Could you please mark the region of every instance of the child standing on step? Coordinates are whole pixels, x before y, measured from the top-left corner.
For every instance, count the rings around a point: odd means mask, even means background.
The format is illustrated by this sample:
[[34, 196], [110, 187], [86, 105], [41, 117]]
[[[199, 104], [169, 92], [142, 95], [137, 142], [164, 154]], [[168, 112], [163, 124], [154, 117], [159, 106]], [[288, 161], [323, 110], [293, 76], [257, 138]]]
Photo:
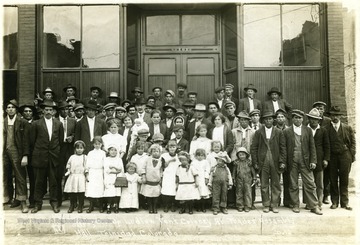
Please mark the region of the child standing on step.
[[[65, 185], [64, 192], [68, 193], [70, 198], [70, 205], [68, 213], [72, 213], [76, 205], [78, 206], [78, 213], [82, 213], [83, 209], [84, 202], [85, 186], [86, 178], [85, 180], [85, 175], [86, 155], [83, 153], [85, 149], [85, 143], [80, 140], [74, 142], [75, 154], [70, 157], [66, 166], [67, 171], [64, 176], [69, 176], [67, 180]], [[78, 200], [78, 205], [76, 204]]]
[[125, 176], [127, 180], [128, 184], [128, 186], [126, 187], [122, 187], [121, 194], [120, 207], [121, 209], [125, 209], [126, 214], [127, 213], [131, 211], [136, 210], [139, 208], [138, 192], [138, 186], [141, 181], [141, 178], [136, 172], [137, 167], [135, 163], [131, 162], [126, 165], [126, 171]]

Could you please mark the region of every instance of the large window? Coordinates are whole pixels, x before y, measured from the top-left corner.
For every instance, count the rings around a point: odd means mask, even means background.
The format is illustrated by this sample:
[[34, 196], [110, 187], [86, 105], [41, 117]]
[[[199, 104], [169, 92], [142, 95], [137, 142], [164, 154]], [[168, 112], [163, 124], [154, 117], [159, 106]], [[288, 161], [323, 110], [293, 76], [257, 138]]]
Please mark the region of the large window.
[[17, 7], [4, 7], [3, 10], [4, 10], [3, 23], [3, 48], [4, 52], [3, 61], [4, 69], [17, 69], [18, 55], [17, 56], [18, 48], [17, 42], [18, 30], [18, 11]]
[[320, 66], [320, 41], [319, 18], [319, 4], [285, 5], [244, 5], [244, 61], [246, 67], [265, 67], [288, 66]]
[[44, 20], [43, 37], [43, 64], [44, 68], [60, 68], [71, 67], [96, 68], [119, 68], [119, 6], [45, 6], [43, 9]]

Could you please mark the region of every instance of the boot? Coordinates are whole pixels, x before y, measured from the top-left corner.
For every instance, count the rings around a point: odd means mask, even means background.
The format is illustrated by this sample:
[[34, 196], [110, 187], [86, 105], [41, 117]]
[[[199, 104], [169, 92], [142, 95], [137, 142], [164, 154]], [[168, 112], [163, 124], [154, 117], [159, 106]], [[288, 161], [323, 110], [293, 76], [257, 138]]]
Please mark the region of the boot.
[[86, 213], [91, 213], [94, 209], [94, 203], [91, 199], [90, 201], [90, 205], [88, 210], [86, 210]]
[[79, 194], [78, 195], [79, 204], [78, 209], [78, 213], [82, 213], [83, 212], [84, 200], [84, 193], [81, 193]]
[[156, 214], [157, 214], [157, 204], [158, 198], [154, 198], [153, 201], [153, 213]]
[[108, 204], [106, 210], [107, 210], [107, 214], [110, 214], [111, 212], [111, 206], [112, 205]]
[[174, 202], [172, 202], [171, 207], [171, 212], [175, 212], [176, 210], [176, 206]]
[[193, 201], [189, 201], [189, 205], [188, 203], [189, 209], [189, 213], [190, 215], [193, 214]]
[[185, 203], [180, 203], [180, 209], [179, 214], [183, 214], [185, 211]]
[[76, 195], [74, 198], [74, 194], [69, 194], [70, 202], [70, 206], [68, 210], [68, 213], [72, 213], [74, 211], [75, 207], [76, 199]]
[[102, 198], [100, 198], [98, 199], [99, 205], [99, 212], [102, 213], [106, 210], [107, 206], [107, 204], [106, 199]]
[[148, 201], [149, 213], [154, 213], [153, 206], [153, 200], [149, 198]]
[[114, 212], [117, 213], [119, 213], [119, 204], [115, 204], [114, 208]]
[[21, 201], [21, 207], [22, 213], [28, 213], [29, 211], [29, 210], [26, 204], [26, 201]]
[[204, 200], [201, 200], [201, 210], [204, 214], [206, 211], [206, 199], [202, 199]]

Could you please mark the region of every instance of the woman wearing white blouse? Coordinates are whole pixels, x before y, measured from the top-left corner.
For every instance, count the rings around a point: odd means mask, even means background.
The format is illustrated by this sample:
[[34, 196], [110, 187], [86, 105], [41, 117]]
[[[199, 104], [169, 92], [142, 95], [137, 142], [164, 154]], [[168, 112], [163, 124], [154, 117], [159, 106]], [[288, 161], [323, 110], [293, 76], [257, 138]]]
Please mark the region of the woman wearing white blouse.
[[225, 117], [222, 113], [215, 113], [212, 118], [212, 122], [215, 126], [210, 132], [209, 136], [210, 135], [212, 140], [216, 140], [221, 142], [225, 151], [230, 155], [233, 149], [234, 145], [233, 135], [230, 129], [225, 123], [226, 118]]

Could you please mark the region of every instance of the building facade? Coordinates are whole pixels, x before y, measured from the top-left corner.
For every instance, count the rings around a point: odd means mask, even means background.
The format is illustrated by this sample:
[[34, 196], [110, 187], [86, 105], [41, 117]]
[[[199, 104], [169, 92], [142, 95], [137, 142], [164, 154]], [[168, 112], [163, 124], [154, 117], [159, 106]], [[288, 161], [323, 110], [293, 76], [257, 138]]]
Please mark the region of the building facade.
[[342, 3], [299, 3], [288, 4], [246, 3], [166, 4], [30, 5], [4, 6], [4, 64], [3, 77], [4, 99], [17, 98], [22, 104], [33, 100], [35, 94], [49, 87], [55, 92], [57, 101], [65, 96], [62, 89], [69, 83], [78, 87], [77, 97], [82, 98], [89, 96], [91, 86], [99, 86], [105, 95], [113, 91], [118, 92], [121, 98], [131, 98], [130, 90], [139, 85], [148, 95], [154, 86], [175, 90], [177, 82], [185, 82], [188, 86], [188, 91], [198, 91], [198, 101], [205, 102], [213, 99], [215, 88], [226, 83], [232, 83], [235, 88], [235, 95], [242, 99], [244, 87], [251, 83], [258, 88], [257, 98], [261, 100], [267, 99], [267, 91], [276, 86], [283, 92], [283, 97], [296, 108], [308, 111], [314, 101], [322, 100], [331, 105], [339, 105], [346, 111], [347, 105], [345, 89], [346, 85], [345, 76], [347, 71], [344, 60], [344, 22]]

